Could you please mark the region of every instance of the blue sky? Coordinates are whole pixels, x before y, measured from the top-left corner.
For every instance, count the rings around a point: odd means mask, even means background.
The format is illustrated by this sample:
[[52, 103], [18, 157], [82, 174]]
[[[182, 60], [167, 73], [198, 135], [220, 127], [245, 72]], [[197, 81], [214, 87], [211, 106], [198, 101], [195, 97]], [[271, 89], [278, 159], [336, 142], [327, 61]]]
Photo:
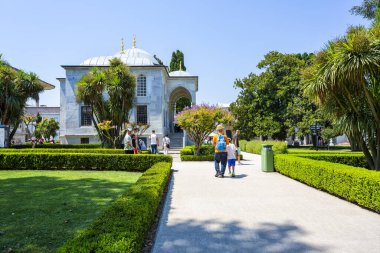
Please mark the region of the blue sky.
[[125, 48], [131, 48], [134, 33], [137, 38], [137, 47], [157, 55], [165, 64], [169, 64], [172, 52], [177, 49], [184, 51], [186, 69], [192, 74], [199, 76], [199, 89], [196, 102], [217, 103], [230, 103], [236, 99], [238, 91], [233, 88], [234, 79], [246, 77], [251, 72], [258, 73], [256, 66], [266, 53], [276, 50], [285, 53], [317, 52], [326, 42], [344, 33], [349, 25], [368, 25], [368, 21], [349, 13], [350, 7], [361, 4], [362, 0], [239, 0], [233, 1], [213, 0], [171, 1], [167, 0], [155, 1], [128, 1], [74, 0], [56, 1], [46, 0], [24, 1], [14, 0], [10, 1], [0, 0], [1, 15], [0, 52], [6, 60], [16, 67], [37, 73], [42, 79], [56, 85], [55, 90], [46, 92], [41, 95], [41, 104], [52, 106], [59, 106], [59, 84], [56, 77], [64, 77], [64, 71], [59, 65], [76, 65], [90, 57], [104, 55], [113, 55], [120, 50], [120, 40], [124, 36]]

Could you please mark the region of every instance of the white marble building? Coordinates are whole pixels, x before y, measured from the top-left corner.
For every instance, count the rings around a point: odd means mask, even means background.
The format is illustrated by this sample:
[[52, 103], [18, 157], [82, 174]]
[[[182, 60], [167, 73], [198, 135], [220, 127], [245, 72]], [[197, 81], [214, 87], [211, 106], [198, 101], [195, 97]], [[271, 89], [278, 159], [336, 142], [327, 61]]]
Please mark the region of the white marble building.
[[109, 66], [109, 60], [113, 58], [118, 58], [128, 66], [130, 70], [136, 77], [137, 84], [136, 89], [135, 106], [130, 113], [130, 122], [147, 123], [151, 126], [145, 133], [147, 137], [153, 129], [161, 137], [165, 134], [173, 133], [174, 129], [173, 125], [175, 104], [179, 98], [184, 97], [188, 99], [194, 104], [196, 103], [196, 93], [198, 90], [198, 77], [192, 75], [185, 71], [179, 71], [169, 72], [167, 67], [159, 64], [153, 56], [144, 50], [136, 48], [135, 40], [131, 49], [124, 50], [123, 45], [121, 51], [111, 56], [100, 56], [90, 58], [77, 65], [62, 65], [67, 75], [63, 78], [57, 78], [60, 83], [60, 139], [62, 144], [89, 143], [98, 143], [97, 133], [91, 122], [89, 115], [89, 109], [87, 105], [77, 103], [75, 98], [76, 84], [84, 74], [88, 72], [94, 67], [103, 68]]

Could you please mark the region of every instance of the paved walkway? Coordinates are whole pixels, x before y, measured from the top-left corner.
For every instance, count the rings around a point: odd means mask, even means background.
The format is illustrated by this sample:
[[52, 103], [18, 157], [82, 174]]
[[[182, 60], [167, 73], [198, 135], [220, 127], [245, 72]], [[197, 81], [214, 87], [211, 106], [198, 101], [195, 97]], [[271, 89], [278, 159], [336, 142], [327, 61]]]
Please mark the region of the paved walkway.
[[163, 252], [240, 252], [269, 252], [273, 253], [288, 252], [296, 253], [303, 252], [329, 252], [356, 253], [360, 252], [371, 253], [380, 253], [380, 215], [369, 211], [343, 200], [312, 188], [277, 173], [265, 173], [260, 171], [260, 156], [244, 153], [244, 165], [237, 166], [237, 178], [226, 177], [222, 179], [214, 177], [213, 162], [179, 162], [176, 158], [173, 166], [174, 172], [152, 252], [156, 253]]

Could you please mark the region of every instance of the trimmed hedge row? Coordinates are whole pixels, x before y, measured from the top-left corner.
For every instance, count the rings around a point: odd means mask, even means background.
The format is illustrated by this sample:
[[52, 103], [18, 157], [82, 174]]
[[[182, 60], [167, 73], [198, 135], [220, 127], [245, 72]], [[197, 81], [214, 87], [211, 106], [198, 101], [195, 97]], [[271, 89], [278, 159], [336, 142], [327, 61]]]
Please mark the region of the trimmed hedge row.
[[[201, 154], [200, 156], [196, 156], [195, 153], [195, 146], [185, 146], [182, 150], [181, 148], [180, 155], [181, 161], [214, 161], [214, 147], [211, 145], [202, 145], [201, 148]], [[240, 155], [240, 159], [243, 160], [243, 155]]]
[[[101, 145], [102, 144], [55, 144], [45, 143], [41, 145], [39, 144], [35, 145], [35, 148], [50, 148], [48, 149], [56, 148], [60, 149], [65, 148], [74, 148], [78, 149], [89, 148], [87, 149], [102, 148]], [[32, 144], [30, 143], [27, 144], [13, 145], [10, 147], [16, 149], [32, 148]]]
[[356, 154], [344, 154], [340, 153], [330, 154], [323, 153], [325, 154], [316, 154], [312, 153], [314, 154], [297, 154], [294, 156], [308, 158], [315, 160], [320, 160], [335, 163], [343, 164], [356, 167], [360, 167], [364, 168], [369, 169], [369, 167], [365, 157], [363, 153], [359, 154], [355, 153]]
[[161, 162], [165, 162], [172, 163], [172, 157], [163, 155], [129, 155], [109, 154], [75, 153], [77, 154], [69, 153], [49, 153], [51, 154], [43, 153], [39, 154], [27, 153], [4, 153], [0, 155], [0, 170], [52, 170], [50, 169], [59, 170], [87, 170], [96, 169], [100, 170], [131, 171], [144, 171], [151, 167], [156, 163]]
[[287, 146], [285, 142], [275, 141], [262, 141], [254, 140], [250, 141], [240, 140], [239, 143], [241, 150], [249, 153], [260, 154], [261, 154], [262, 144], [269, 144], [273, 145], [272, 149], [274, 152], [274, 154], [286, 154], [287, 152]]
[[[52, 149], [48, 148], [44, 147], [46, 148], [40, 148], [36, 149], [34, 148], [22, 149], [18, 149], [6, 148], [0, 149], [0, 154], [3, 153], [92, 153], [113, 154], [124, 154], [124, 150], [122, 149], [101, 148], [93, 149], [85, 148], [87, 149], [75, 149], [71, 148], [59, 149], [56, 148]], [[149, 154], [152, 152], [149, 150], [144, 150], [140, 152], [142, 153], [140, 154]]]
[[320, 189], [375, 211], [380, 213], [380, 173], [375, 171], [371, 171], [361, 168], [340, 164], [323, 161], [316, 162], [315, 160], [289, 155], [275, 155], [275, 169], [280, 173], [319, 189]]
[[181, 161], [214, 161], [214, 155], [202, 155], [198, 156], [194, 155], [181, 155]]
[[154, 221], [157, 210], [163, 195], [164, 190], [170, 177], [171, 163], [157, 163], [143, 174], [134, 185], [129, 188], [127, 192], [115, 201], [108, 209], [77, 237], [67, 242], [57, 250], [60, 252], [118, 252], [140, 252], [142, 248], [144, 241]]

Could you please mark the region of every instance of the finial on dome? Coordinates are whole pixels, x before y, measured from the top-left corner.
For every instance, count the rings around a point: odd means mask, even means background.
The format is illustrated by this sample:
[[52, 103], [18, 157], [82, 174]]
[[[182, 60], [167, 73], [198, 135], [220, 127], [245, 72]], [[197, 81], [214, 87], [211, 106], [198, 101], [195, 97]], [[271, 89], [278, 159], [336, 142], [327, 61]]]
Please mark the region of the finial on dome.
[[133, 40], [133, 48], [136, 48], [136, 35], [134, 35]]
[[124, 53], [124, 41], [122, 37], [121, 40], [121, 53]]

